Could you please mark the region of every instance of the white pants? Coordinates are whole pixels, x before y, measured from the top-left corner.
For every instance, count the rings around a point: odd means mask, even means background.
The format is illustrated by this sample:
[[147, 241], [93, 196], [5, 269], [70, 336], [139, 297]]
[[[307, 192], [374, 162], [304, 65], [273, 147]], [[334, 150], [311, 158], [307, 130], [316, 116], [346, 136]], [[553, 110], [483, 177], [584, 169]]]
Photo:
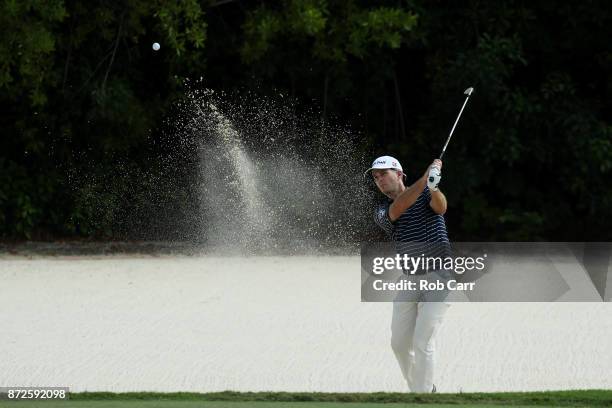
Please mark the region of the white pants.
[[448, 302], [394, 302], [391, 330], [392, 334], [391, 342], [392, 348], [401, 370], [410, 390], [414, 392], [428, 393], [432, 391], [434, 372], [435, 337], [443, 320], [444, 315], [450, 306]]

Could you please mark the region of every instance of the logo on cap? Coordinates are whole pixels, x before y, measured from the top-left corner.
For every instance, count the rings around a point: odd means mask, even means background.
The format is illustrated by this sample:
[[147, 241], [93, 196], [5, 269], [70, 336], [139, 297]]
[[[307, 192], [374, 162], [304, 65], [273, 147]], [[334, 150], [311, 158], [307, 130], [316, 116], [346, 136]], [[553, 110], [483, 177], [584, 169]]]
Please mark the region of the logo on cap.
[[396, 170], [402, 171], [402, 167], [400, 163], [394, 157], [388, 156], [381, 156], [373, 160], [372, 167], [365, 172], [364, 175], [370, 171], [376, 169], [385, 169], [392, 168]]

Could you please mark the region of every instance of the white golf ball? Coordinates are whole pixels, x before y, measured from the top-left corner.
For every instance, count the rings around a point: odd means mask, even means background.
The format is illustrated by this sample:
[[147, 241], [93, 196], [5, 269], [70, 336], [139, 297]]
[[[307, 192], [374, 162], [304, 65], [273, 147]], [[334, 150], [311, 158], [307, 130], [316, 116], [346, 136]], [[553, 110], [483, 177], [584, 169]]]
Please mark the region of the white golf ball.
[[160, 48], [160, 44], [156, 42], [152, 44], [152, 49], [156, 51], [158, 51]]

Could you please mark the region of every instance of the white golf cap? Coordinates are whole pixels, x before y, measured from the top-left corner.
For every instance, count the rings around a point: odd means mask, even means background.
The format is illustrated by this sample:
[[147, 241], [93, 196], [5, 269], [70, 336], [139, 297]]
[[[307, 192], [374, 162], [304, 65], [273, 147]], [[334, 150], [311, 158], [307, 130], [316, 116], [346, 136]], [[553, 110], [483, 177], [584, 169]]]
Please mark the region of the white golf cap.
[[367, 170], [364, 175], [370, 171], [376, 169], [392, 169], [396, 170], [403, 171], [402, 167], [398, 160], [393, 157], [389, 156], [382, 156], [375, 159], [372, 164], [372, 167]]

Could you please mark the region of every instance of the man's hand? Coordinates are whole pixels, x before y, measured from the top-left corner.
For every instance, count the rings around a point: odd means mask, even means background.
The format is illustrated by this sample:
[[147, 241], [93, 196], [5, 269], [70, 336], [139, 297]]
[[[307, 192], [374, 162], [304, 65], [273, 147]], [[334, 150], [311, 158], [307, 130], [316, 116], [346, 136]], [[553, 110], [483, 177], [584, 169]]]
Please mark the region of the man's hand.
[[432, 167], [436, 167], [441, 171], [443, 162], [439, 159], [435, 159], [427, 168], [424, 173], [424, 177], [428, 177], [430, 171]]
[[431, 192], [432, 191], [437, 191], [438, 189], [437, 187], [441, 177], [442, 160], [437, 159], [432, 162], [427, 171], [425, 176], [427, 179], [427, 184]]
[[442, 192], [437, 187], [441, 177], [442, 160], [437, 159], [433, 161], [428, 170], [429, 171], [427, 184], [430, 190], [431, 194], [430, 206], [435, 213], [441, 215], [445, 214], [447, 207], [447, 203], [446, 198]]

